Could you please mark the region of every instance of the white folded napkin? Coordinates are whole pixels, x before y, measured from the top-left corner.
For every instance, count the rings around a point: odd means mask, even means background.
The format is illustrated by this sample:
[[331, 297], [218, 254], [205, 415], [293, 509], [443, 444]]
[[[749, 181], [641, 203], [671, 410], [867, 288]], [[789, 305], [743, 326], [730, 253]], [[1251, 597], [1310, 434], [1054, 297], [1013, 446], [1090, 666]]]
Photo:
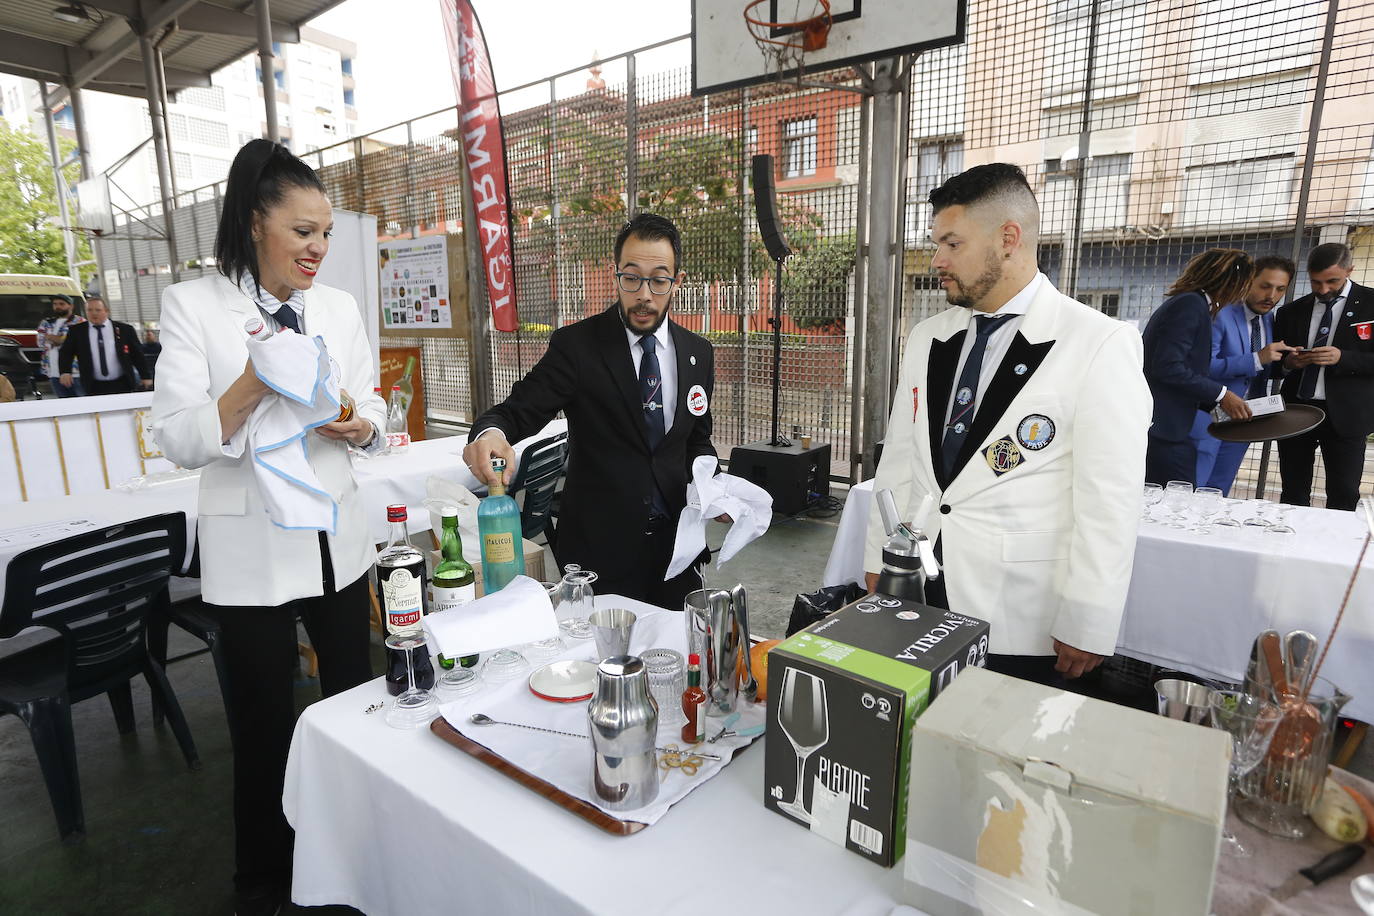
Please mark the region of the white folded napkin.
[[277, 394], [264, 397], [248, 420], [248, 446], [253, 459], [254, 474], [269, 518], [282, 528], [320, 530], [335, 534], [337, 503], [320, 482], [309, 462], [306, 433], [337, 418], [340, 404], [337, 368], [333, 366], [321, 337], [310, 338], [285, 329], [264, 341], [248, 339], [247, 344], [257, 376]]
[[501, 590], [473, 601], [455, 612], [425, 615], [421, 621], [429, 641], [437, 653], [451, 659], [558, 636], [559, 629], [552, 605], [542, 585], [532, 578], [522, 575], [516, 577]]
[[679, 518], [673, 555], [663, 581], [671, 579], [685, 570], [706, 547], [705, 521], [727, 513], [733, 520], [717, 558], [717, 567], [731, 559], [741, 548], [767, 531], [771, 522], [772, 496], [752, 482], [727, 474], [714, 474], [718, 462], [711, 456], [698, 456], [692, 464], [693, 481], [687, 485], [687, 503]]

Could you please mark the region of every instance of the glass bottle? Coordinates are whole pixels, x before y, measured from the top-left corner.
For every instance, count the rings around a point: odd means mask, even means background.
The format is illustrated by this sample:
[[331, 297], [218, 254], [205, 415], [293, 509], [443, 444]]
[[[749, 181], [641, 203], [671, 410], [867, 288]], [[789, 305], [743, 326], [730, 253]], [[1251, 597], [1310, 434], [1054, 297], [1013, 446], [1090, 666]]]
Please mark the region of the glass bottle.
[[386, 420], [386, 432], [389, 452], [393, 454], [402, 454], [409, 450], [410, 440], [407, 423], [407, 416], [403, 401], [403, 396], [399, 385], [392, 385]]
[[[442, 512], [442, 534], [440, 546], [441, 560], [435, 568], [431, 582], [432, 593], [431, 614], [461, 607], [476, 598], [474, 569], [463, 557], [457, 509], [447, 505]], [[478, 654], [463, 657], [459, 660], [462, 666], [470, 668], [477, 664]], [[453, 669], [455, 661], [439, 653], [438, 658], [440, 666], [445, 669]]]
[[506, 494], [503, 478], [507, 460], [500, 457], [492, 457], [491, 465], [498, 482], [489, 486], [489, 495], [479, 503], [478, 516], [484, 594], [490, 594], [501, 589], [525, 569], [520, 514], [515, 500]]
[[408, 412], [414, 397], [414, 390], [412, 378], [417, 359], [412, 355], [407, 360], [403, 374], [396, 384], [402, 392], [402, 408]]
[[701, 685], [700, 655], [696, 653], [689, 654], [687, 671], [688, 687], [682, 694], [681, 708], [688, 721], [681, 728], [682, 741], [692, 744], [700, 743], [704, 738], [706, 714], [706, 694]]
[[[391, 532], [386, 547], [379, 553], [375, 564], [379, 605], [382, 611], [387, 636], [413, 637], [421, 631], [420, 619], [425, 611], [425, 563], [423, 554], [410, 544], [407, 529], [407, 511], [405, 505], [389, 505], [386, 510]], [[404, 651], [387, 647], [386, 685], [389, 693], [397, 695], [407, 688], [407, 666]], [[434, 687], [434, 671], [426, 649], [422, 645], [412, 656], [416, 686], [426, 690]]]

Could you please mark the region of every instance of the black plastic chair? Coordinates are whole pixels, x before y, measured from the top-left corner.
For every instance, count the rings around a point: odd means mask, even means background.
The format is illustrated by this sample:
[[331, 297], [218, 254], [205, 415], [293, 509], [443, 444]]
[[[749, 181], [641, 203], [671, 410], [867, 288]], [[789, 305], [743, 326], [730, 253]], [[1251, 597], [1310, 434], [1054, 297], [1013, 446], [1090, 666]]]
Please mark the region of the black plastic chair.
[[566, 465], [568, 449], [568, 434], [564, 432], [531, 444], [522, 452], [517, 470], [508, 492], [512, 496], [524, 492], [521, 510], [522, 536], [531, 540], [542, 533], [548, 538], [554, 515], [552, 511], [558, 484], [563, 476]]
[[0, 659], [0, 713], [16, 713], [28, 724], [64, 841], [79, 837], [84, 831], [70, 704], [107, 693], [121, 735], [134, 731], [131, 679], [142, 674], [167, 718], [190, 769], [199, 769], [200, 763], [188, 725], [163, 670], [150, 653], [146, 637], [147, 618], [169, 613], [168, 578], [179, 571], [185, 555], [185, 521], [183, 513], [169, 513], [89, 532], [27, 550], [8, 562], [4, 602], [0, 609], [0, 638], [12, 637], [31, 626], [45, 627], [59, 634], [57, 638]]

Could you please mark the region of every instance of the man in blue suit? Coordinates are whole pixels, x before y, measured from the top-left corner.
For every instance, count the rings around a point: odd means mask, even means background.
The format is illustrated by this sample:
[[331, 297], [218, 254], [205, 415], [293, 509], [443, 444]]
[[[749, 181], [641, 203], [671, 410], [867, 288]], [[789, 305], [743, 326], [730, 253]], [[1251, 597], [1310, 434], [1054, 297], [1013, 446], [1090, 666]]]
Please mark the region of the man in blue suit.
[[[1270, 380], [1279, 377], [1278, 363], [1291, 347], [1273, 338], [1274, 308], [1282, 301], [1295, 273], [1295, 264], [1282, 256], [1266, 256], [1255, 260], [1255, 277], [1242, 301], [1225, 306], [1218, 313], [1212, 325], [1212, 352], [1208, 376], [1242, 398], [1255, 398], [1269, 394]], [[1206, 432], [1212, 419], [1209, 413], [1198, 410], [1191, 433], [1197, 449], [1197, 485], [1220, 488], [1227, 496], [1248, 447], [1248, 443], [1222, 442]]]

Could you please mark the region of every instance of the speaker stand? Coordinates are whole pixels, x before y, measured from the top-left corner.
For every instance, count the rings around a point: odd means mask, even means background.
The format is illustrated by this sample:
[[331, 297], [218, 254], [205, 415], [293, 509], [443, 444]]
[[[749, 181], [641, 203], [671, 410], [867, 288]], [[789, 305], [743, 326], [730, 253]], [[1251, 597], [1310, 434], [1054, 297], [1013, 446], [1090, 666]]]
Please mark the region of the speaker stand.
[[775, 262], [777, 270], [774, 297], [773, 315], [769, 320], [773, 328], [773, 371], [772, 394], [772, 427], [769, 441], [772, 446], [785, 447], [791, 444], [788, 440], [782, 438], [779, 433], [779, 418], [781, 347], [781, 325], [783, 294], [783, 268], [784, 258], [776, 258]]

